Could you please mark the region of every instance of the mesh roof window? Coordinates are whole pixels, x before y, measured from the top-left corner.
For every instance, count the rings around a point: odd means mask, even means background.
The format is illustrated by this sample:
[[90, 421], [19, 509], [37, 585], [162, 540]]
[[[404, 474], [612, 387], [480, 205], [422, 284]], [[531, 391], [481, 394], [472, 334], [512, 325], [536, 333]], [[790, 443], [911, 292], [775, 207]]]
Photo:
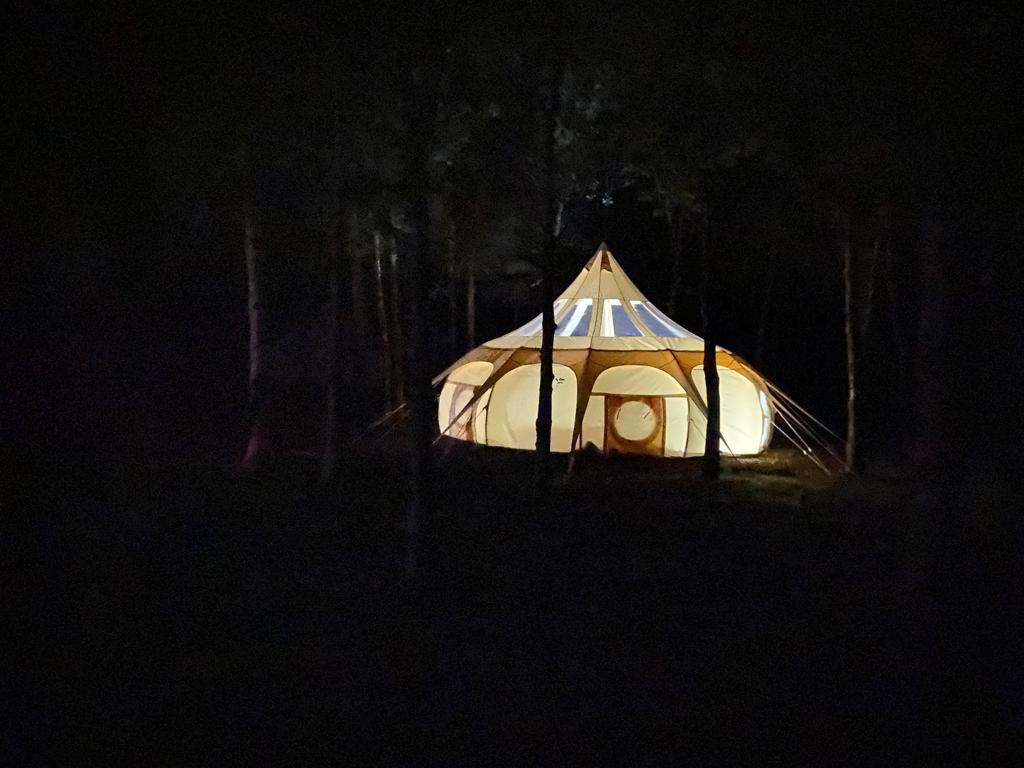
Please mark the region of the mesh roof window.
[[578, 300], [571, 310], [563, 318], [556, 328], [556, 336], [562, 336], [582, 337], [588, 335], [593, 306], [593, 299], [586, 298]]
[[656, 337], [679, 337], [683, 336], [682, 329], [677, 327], [665, 318], [658, 316], [652, 308], [642, 301], [635, 300], [631, 302], [638, 317]]
[[617, 336], [626, 337], [632, 337], [643, 336], [642, 332], [634, 323], [619, 299], [605, 299], [603, 309], [601, 335], [605, 337]]
[[[518, 336], [531, 337], [540, 334], [542, 330], [542, 315], [538, 315], [526, 324], [508, 334], [510, 336]], [[566, 299], [559, 299], [554, 304], [554, 314], [557, 316], [566, 303]]]

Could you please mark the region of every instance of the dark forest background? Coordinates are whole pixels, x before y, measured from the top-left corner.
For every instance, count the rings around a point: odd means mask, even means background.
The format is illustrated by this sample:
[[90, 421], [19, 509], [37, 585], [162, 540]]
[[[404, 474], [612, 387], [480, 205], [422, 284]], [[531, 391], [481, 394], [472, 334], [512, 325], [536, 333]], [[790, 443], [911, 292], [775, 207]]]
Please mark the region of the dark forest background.
[[[13, 15], [5, 28], [4, 341], [5, 432], [13, 439], [37, 441], [42, 451], [104, 450], [140, 458], [236, 452], [245, 430], [246, 290], [240, 207], [252, 199], [260, 215], [266, 321], [280, 403], [301, 447], [316, 447], [324, 368], [327, 216], [340, 199], [353, 204], [364, 222], [353, 247], [370, 291], [369, 229], [395, 232], [392, 214], [402, 206], [408, 79], [416, 66], [445, 78], [434, 154], [459, 274], [437, 256], [430, 262], [425, 320], [435, 372], [465, 350], [465, 263], [479, 275], [477, 343], [536, 315], [539, 299], [535, 269], [543, 243], [542, 185], [533, 171], [540, 67], [552, 46], [567, 49], [573, 80], [571, 130], [562, 165], [566, 207], [556, 283], [564, 286], [604, 238], [639, 285], [662, 308], [670, 303], [674, 245], [668, 213], [708, 198], [721, 344], [753, 360], [764, 303], [763, 371], [838, 431], [843, 424], [842, 265], [835, 246], [834, 212], [850, 210], [855, 252], [868, 260], [881, 230], [894, 264], [894, 295], [878, 280], [864, 352], [865, 441], [877, 449], [899, 445], [915, 419], [941, 423], [935, 440], [960, 452], [1014, 440], [1004, 409], [1017, 409], [1020, 197], [1015, 27], [1011, 19], [973, 4], [836, 9], [831, 3], [767, 11], [731, 4], [634, 10], [581, 5], [570, 13], [524, 7], [408, 9], [401, 5], [308, 4], [300, 9], [258, 5], [243, 11], [206, 3], [158, 7], [77, 9], [60, 3]], [[696, 229], [684, 226], [677, 319], [698, 330]], [[353, 420], [368, 424], [381, 410], [374, 397]], [[763, 294], [769, 257], [776, 259], [769, 300]], [[370, 317], [345, 324], [375, 332]], [[359, 363], [374, 378], [372, 354]], [[458, 318], [450, 322], [452, 290]]]

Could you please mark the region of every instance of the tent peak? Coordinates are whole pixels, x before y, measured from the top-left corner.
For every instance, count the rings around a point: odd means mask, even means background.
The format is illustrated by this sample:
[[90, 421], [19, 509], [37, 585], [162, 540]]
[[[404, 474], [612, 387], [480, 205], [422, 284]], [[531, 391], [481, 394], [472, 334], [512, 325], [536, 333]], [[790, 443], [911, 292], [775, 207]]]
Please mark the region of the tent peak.
[[[660, 311], [634, 284], [614, 257], [604, 241], [573, 281], [555, 300], [555, 347], [559, 349], [654, 350], [694, 351], [703, 349], [702, 340]], [[538, 315], [525, 325], [486, 344], [498, 348], [538, 347], [542, 339], [542, 316]]]
[[589, 268], [596, 263], [606, 269], [610, 269], [610, 263], [613, 257], [608, 247], [606, 242], [602, 241], [593, 255], [585, 267]]

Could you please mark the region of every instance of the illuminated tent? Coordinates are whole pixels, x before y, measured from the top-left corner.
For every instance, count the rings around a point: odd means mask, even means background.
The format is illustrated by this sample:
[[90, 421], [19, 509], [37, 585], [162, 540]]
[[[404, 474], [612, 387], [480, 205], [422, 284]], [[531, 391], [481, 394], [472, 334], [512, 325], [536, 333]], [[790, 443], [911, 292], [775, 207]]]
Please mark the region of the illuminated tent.
[[[551, 450], [564, 453], [588, 447], [602, 451], [680, 457], [704, 454], [706, 415], [702, 339], [670, 320], [638, 290], [603, 243], [569, 287], [555, 301], [554, 373]], [[438, 423], [442, 435], [483, 445], [534, 450], [540, 374], [541, 316], [520, 327], [469, 352], [437, 378], [434, 385], [444, 382], [439, 398]], [[775, 410], [766, 380], [738, 356], [718, 346], [716, 356], [720, 379], [721, 449], [724, 455], [750, 455], [762, 452], [771, 440]]]

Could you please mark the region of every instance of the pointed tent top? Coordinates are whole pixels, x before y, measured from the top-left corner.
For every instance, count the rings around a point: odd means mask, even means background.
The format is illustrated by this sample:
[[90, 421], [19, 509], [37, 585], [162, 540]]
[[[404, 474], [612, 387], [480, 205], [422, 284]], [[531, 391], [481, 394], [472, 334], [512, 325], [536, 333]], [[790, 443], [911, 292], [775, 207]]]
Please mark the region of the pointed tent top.
[[[556, 300], [554, 305], [556, 326], [555, 348], [696, 350], [702, 348], [702, 340], [669, 318], [650, 302], [628, 277], [603, 241], [580, 273]], [[543, 320], [538, 316], [524, 326], [485, 345], [494, 347], [539, 347]]]
[[595, 263], [600, 263], [603, 268], [610, 269], [608, 265], [611, 258], [611, 253], [606, 243], [602, 241], [598, 248], [585, 265], [584, 270], [591, 269]]
[[617, 299], [621, 301], [640, 301], [650, 304], [648, 300], [626, 274], [605, 243], [602, 242], [598, 249], [565, 291], [558, 296], [558, 300], [567, 302], [580, 299]]

